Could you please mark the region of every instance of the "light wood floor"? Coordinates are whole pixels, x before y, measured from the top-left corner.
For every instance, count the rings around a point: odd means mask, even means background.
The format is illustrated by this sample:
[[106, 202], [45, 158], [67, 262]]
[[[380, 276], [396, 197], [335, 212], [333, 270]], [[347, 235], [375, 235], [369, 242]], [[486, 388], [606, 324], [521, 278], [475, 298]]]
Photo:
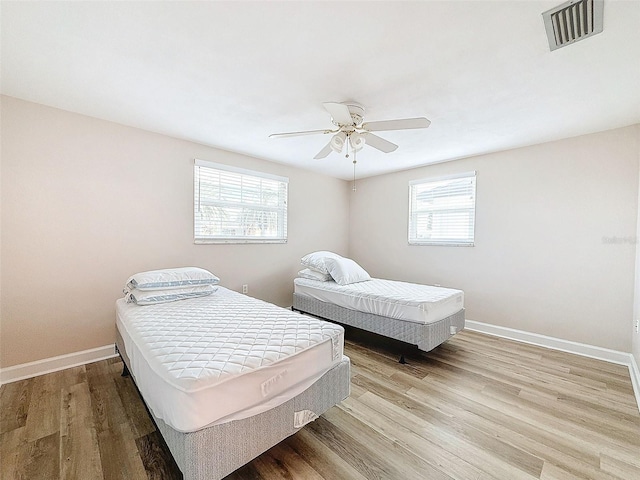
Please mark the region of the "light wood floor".
[[[465, 331], [428, 354], [410, 352], [407, 365], [397, 364], [398, 345], [381, 345], [381, 338], [349, 336], [345, 351], [352, 361], [352, 396], [308, 426], [228, 477], [232, 479], [451, 479], [640, 479], [640, 418], [627, 369], [628, 368]], [[131, 379], [120, 377], [122, 363], [117, 358], [2, 386], [0, 398], [1, 479], [180, 479], [180, 473], [150, 419]]]

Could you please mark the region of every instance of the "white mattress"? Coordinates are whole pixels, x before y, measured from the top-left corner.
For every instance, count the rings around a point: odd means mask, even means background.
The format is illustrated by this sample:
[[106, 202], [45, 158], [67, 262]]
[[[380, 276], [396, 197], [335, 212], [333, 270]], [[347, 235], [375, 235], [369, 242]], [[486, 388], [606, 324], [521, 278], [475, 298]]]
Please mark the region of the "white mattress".
[[126, 303], [123, 298], [117, 301], [117, 327], [122, 336], [126, 352], [130, 360], [130, 369], [147, 404], [154, 414], [176, 430], [182, 432], [196, 431], [207, 426], [249, 417], [278, 406], [304, 391], [325, 373], [342, 360], [343, 354], [344, 331], [342, 327], [288, 310], [220, 287], [215, 293], [205, 297], [155, 305], [141, 306]]
[[461, 310], [464, 306], [464, 293], [460, 290], [390, 280], [376, 279], [342, 286], [333, 281], [325, 282], [301, 278], [295, 278], [294, 283], [294, 290], [297, 294], [306, 295], [318, 300], [340, 306], [349, 309], [391, 318], [424, 324], [431, 323], [441, 320]]

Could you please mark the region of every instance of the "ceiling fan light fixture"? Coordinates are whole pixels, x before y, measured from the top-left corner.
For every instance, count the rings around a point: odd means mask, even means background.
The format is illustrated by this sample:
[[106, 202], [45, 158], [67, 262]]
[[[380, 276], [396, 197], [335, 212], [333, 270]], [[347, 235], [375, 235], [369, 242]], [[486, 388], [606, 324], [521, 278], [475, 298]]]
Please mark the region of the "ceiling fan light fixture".
[[343, 132], [338, 132], [338, 133], [334, 135], [331, 139], [330, 143], [332, 150], [340, 154], [343, 148], [347, 137], [345, 133]]
[[355, 132], [356, 133], [352, 133], [349, 137], [350, 144], [353, 150], [356, 151], [361, 150], [364, 146], [366, 142], [365, 137], [359, 133]]

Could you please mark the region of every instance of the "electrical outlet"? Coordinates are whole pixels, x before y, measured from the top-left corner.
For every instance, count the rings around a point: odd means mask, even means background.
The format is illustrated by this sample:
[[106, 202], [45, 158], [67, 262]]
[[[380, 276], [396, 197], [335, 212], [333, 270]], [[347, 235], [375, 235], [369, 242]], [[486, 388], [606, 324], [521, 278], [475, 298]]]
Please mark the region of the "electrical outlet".
[[640, 318], [635, 320], [635, 332], [638, 333], [640, 332]]
[[242, 293], [244, 294], [248, 294], [248, 284], [243, 284], [242, 287]]

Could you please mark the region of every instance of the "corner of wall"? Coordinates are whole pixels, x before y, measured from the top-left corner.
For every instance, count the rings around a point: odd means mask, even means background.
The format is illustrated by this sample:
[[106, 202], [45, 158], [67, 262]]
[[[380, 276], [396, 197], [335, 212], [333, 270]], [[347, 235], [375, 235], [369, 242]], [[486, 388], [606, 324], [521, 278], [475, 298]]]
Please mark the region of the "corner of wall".
[[[640, 365], [640, 332], [636, 326], [640, 319], [640, 250], [639, 246], [640, 236], [640, 124], [636, 124], [636, 149], [638, 160], [638, 184], [639, 188], [638, 207], [638, 213], [636, 229], [636, 241], [635, 245], [636, 253], [635, 283], [634, 288], [634, 302], [631, 339], [632, 339], [632, 354], [635, 360], [636, 365]], [[638, 372], [637, 367], [635, 372]], [[640, 382], [640, 377], [637, 381]]]
[[640, 370], [637, 362], [634, 356], [632, 354], [631, 358], [631, 362], [629, 366], [629, 370], [633, 389], [635, 396], [639, 411], [640, 409]]

